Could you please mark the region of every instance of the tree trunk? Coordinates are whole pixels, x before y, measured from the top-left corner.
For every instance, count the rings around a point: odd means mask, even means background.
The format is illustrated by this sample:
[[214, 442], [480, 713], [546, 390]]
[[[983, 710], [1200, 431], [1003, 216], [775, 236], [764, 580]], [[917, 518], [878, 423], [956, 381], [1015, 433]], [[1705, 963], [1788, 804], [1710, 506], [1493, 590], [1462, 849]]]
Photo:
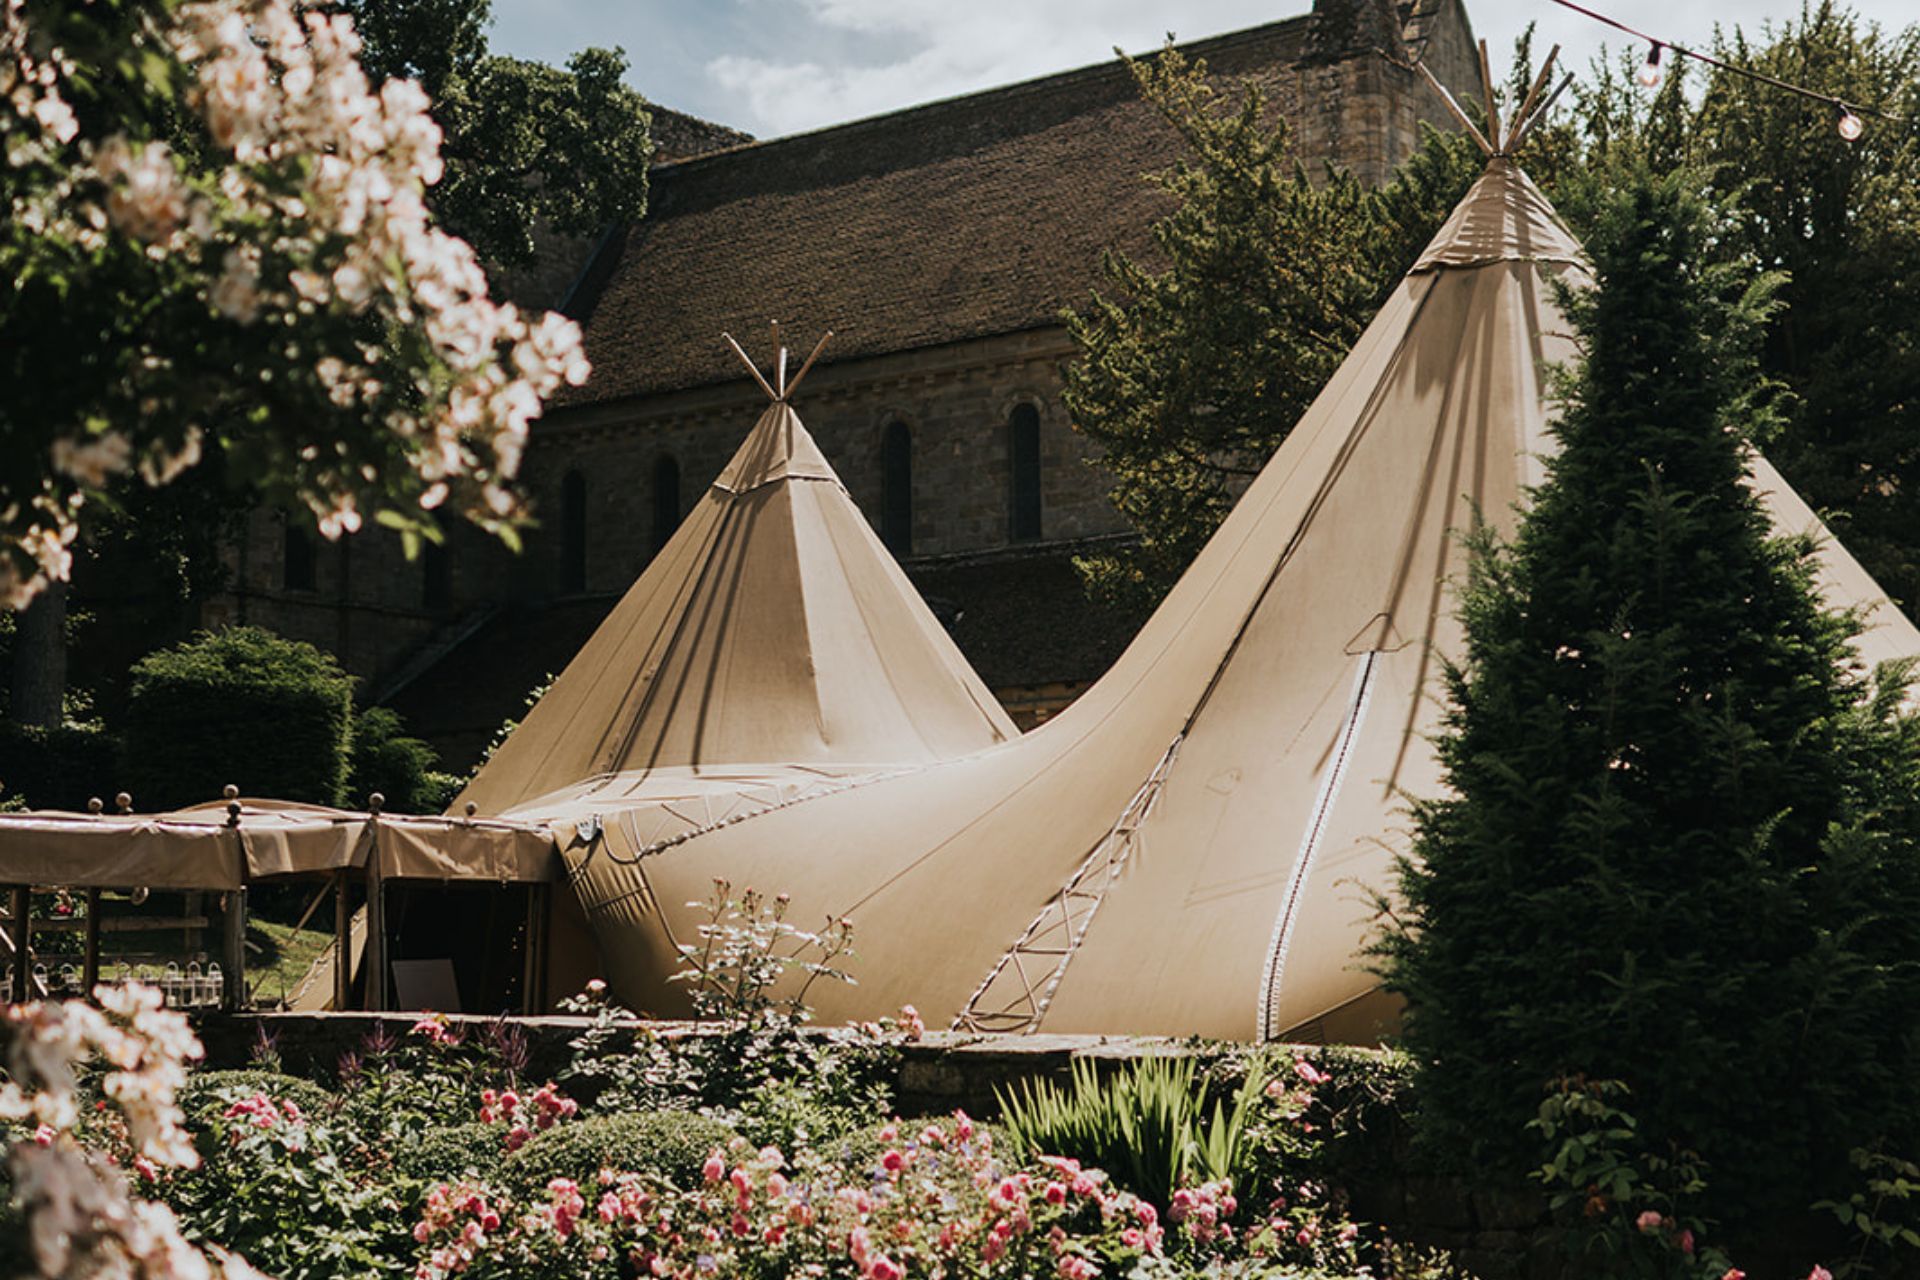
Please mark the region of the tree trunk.
[[10, 688], [10, 717], [17, 723], [32, 726], [56, 726], [61, 723], [67, 672], [65, 638], [68, 586], [65, 582], [51, 582], [25, 610], [17, 614]]

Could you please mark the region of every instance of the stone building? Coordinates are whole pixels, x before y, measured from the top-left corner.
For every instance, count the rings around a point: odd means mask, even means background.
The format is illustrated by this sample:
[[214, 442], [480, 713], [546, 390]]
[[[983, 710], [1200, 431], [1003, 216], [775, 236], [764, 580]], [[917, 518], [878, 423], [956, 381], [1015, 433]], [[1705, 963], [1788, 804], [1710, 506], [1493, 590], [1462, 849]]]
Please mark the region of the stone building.
[[[796, 404], [822, 449], [984, 677], [1023, 724], [1042, 719], [1100, 673], [1129, 637], [1129, 622], [1086, 605], [1070, 563], [1074, 552], [1125, 534], [1085, 440], [1070, 429], [1061, 401], [1060, 363], [1073, 355], [1058, 314], [1088, 298], [1108, 246], [1141, 255], [1165, 200], [1141, 176], [1177, 160], [1177, 141], [1117, 61], [763, 142], [664, 111], [648, 216], [593, 245], [562, 296], [550, 299], [583, 322], [595, 376], [536, 426], [525, 478], [541, 524], [517, 559], [466, 529], [414, 564], [380, 533], [319, 546], [271, 512], [257, 513], [235, 559], [235, 589], [212, 604], [210, 621], [253, 621], [329, 647], [462, 768], [545, 674], [558, 671], [646, 563], [752, 423], [764, 400], [719, 339], [727, 330], [765, 359], [771, 317], [802, 352], [826, 328], [836, 333]], [[1318, 0], [1305, 16], [1183, 45], [1218, 77], [1256, 80], [1291, 124], [1296, 151], [1310, 166], [1326, 159], [1379, 182], [1416, 147], [1421, 123], [1449, 123], [1411, 63], [1420, 58], [1457, 93], [1479, 85], [1471, 31], [1460, 0]]]

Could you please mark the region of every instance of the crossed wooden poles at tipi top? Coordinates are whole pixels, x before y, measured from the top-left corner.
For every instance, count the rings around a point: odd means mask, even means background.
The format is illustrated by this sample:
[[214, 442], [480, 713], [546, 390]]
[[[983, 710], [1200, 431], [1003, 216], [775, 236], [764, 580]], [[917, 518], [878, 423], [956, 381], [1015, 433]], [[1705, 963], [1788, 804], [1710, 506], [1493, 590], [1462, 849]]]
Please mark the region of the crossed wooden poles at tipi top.
[[1490, 68], [1487, 42], [1483, 38], [1478, 45], [1478, 60], [1485, 101], [1487, 127], [1484, 132], [1474, 123], [1449, 91], [1422, 61], [1414, 64], [1457, 121], [1489, 157], [1504, 157], [1513, 155], [1546, 116], [1554, 104], [1575, 78], [1567, 73], [1543, 101], [1541, 96], [1552, 75], [1560, 48], [1558, 44], [1552, 47], [1530, 89], [1511, 122], [1511, 128], [1502, 137], [1501, 118]]
[[781, 340], [780, 323], [774, 319], [770, 323], [773, 342], [777, 352], [775, 379], [771, 384], [729, 332], [720, 335], [744, 365], [757, 383], [773, 402], [785, 402], [797, 389], [834, 333], [831, 329], [825, 331], [790, 383], [787, 378], [788, 349]]

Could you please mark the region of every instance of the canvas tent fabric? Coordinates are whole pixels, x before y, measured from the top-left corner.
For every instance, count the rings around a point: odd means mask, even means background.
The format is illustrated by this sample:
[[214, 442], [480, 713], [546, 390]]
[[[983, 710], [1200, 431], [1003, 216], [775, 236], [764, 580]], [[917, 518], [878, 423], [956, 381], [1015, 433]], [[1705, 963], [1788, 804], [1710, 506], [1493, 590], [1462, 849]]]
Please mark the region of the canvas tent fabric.
[[[712, 876], [792, 894], [789, 919], [852, 918], [857, 986], [817, 982], [810, 993], [823, 1020], [873, 1017], [911, 1001], [931, 1020], [983, 1030], [1371, 1039], [1393, 1015], [1356, 956], [1405, 835], [1404, 796], [1432, 794], [1441, 782], [1430, 742], [1441, 709], [1435, 681], [1442, 656], [1460, 652], [1453, 588], [1467, 567], [1460, 533], [1479, 516], [1508, 528], [1549, 447], [1548, 367], [1575, 355], [1550, 282], [1586, 279], [1584, 255], [1535, 186], [1509, 160], [1497, 156], [1279, 450], [1112, 670], [1067, 711], [1020, 739], [972, 755], [839, 782], [663, 841], [621, 816], [619, 797], [573, 790], [520, 806], [552, 823], [618, 993], [638, 1009], [683, 1012], [684, 989], [668, 982], [678, 944], [694, 941], [699, 916], [682, 904], [707, 897]], [[1920, 654], [1920, 633], [1881, 596], [1855, 562], [1827, 538], [1819, 570], [1831, 603], [1868, 608], [1867, 657]], [[1755, 482], [1783, 531], [1824, 533], [1774, 472], [1757, 459]]]
[[560, 867], [551, 836], [545, 826], [444, 818], [369, 814], [274, 800], [241, 799], [238, 822], [231, 822], [224, 801], [160, 814], [88, 814], [45, 811], [0, 815], [0, 883], [78, 887], [230, 890], [266, 879], [366, 868], [372, 859], [385, 879], [544, 882], [558, 878]]
[[1010, 739], [1017, 732], [874, 533], [788, 403], [775, 400], [669, 542], [567, 668], [454, 803], [452, 813], [473, 802], [481, 813], [500, 813], [535, 797], [598, 778], [676, 771], [690, 780], [722, 769], [721, 792], [749, 765], [811, 767], [844, 772], [948, 759]]

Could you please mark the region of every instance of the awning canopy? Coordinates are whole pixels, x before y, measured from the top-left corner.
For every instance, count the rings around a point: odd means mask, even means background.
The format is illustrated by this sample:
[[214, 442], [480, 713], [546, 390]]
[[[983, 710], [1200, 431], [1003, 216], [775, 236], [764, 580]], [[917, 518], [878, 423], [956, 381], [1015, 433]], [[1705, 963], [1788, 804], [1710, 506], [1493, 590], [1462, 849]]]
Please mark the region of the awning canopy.
[[484, 819], [374, 814], [272, 800], [241, 799], [234, 815], [223, 801], [159, 814], [94, 814], [51, 811], [0, 814], [0, 883], [96, 888], [235, 889], [257, 881], [374, 867], [381, 879], [540, 883], [558, 878], [561, 869], [552, 838], [544, 825]]

